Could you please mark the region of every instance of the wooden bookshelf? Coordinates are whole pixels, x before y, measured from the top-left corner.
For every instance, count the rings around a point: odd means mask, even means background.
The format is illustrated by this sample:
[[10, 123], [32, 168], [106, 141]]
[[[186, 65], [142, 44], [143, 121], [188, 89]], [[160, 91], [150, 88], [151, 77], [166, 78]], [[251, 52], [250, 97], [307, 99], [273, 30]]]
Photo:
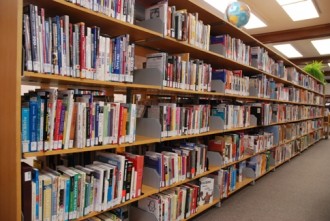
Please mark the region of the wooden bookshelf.
[[[140, 46], [145, 46], [149, 49], [165, 51], [170, 53], [189, 52], [192, 57], [201, 59], [205, 62], [211, 64], [213, 68], [241, 69], [248, 74], [263, 74], [274, 79], [278, 83], [289, 85], [309, 91], [322, 96], [323, 94], [282, 79], [248, 65], [242, 64], [213, 52], [200, 49], [185, 42], [179, 41], [148, 29], [121, 21], [79, 6], [63, 0], [42, 1], [36, 0], [13, 0], [11, 1], [0, 1], [0, 26], [2, 30], [6, 30], [6, 35], [2, 35], [0, 43], [2, 51], [0, 58], [2, 70], [0, 74], [2, 78], [0, 92], [3, 96], [0, 108], [0, 121], [2, 125], [0, 129], [0, 140], [3, 148], [0, 148], [0, 171], [2, 175], [0, 179], [0, 187], [7, 191], [2, 191], [0, 202], [0, 214], [6, 214], [7, 220], [23, 220], [21, 214], [21, 171], [20, 164], [21, 158], [38, 157], [45, 157], [53, 155], [85, 152], [110, 149], [120, 149], [126, 147], [183, 139], [187, 139], [224, 133], [240, 131], [276, 125], [299, 122], [309, 120], [323, 118], [322, 116], [261, 126], [254, 126], [224, 130], [215, 130], [199, 134], [178, 136], [165, 138], [154, 138], [137, 136], [135, 142], [117, 145], [108, 145], [42, 152], [21, 153], [21, 136], [20, 132], [21, 118], [20, 114], [21, 106], [21, 85], [38, 85], [44, 87], [50, 86], [65, 87], [86, 87], [99, 88], [111, 91], [115, 89], [125, 90], [130, 89], [145, 91], [156, 94], [169, 94], [192, 95], [217, 99], [222, 98], [232, 98], [240, 100], [249, 100], [323, 107], [323, 105], [312, 104], [300, 102], [280, 101], [273, 99], [234, 95], [212, 92], [191, 91], [172, 88], [165, 88], [161, 86], [115, 82], [109, 82], [86, 79], [74, 78], [56, 75], [22, 71], [22, 10], [23, 4], [33, 3], [46, 9], [48, 16], [69, 14], [71, 22], [85, 22], [86, 26], [97, 26], [101, 28], [103, 34], [114, 36], [125, 34], [130, 34], [130, 40]], [[177, 9], [184, 8], [191, 12], [198, 12], [201, 20], [211, 25], [213, 34], [227, 33], [234, 37], [242, 39], [246, 43], [252, 46], [261, 46], [267, 49], [272, 58], [279, 60], [283, 60], [285, 65], [296, 67], [300, 72], [305, 73], [291, 62], [270, 49], [243, 31], [228, 23], [218, 16], [218, 12], [197, 0], [185, 0], [179, 1], [169, 0], [169, 5], [176, 5]], [[159, 192], [194, 180], [251, 157], [269, 151], [265, 150], [250, 156], [246, 156], [239, 160], [222, 166], [210, 166], [209, 170], [191, 179], [187, 179], [167, 187], [156, 189], [143, 185], [142, 189], [143, 195], [116, 206], [108, 210], [127, 205]], [[256, 179], [245, 179], [236, 185], [236, 190], [230, 193], [230, 195], [274, 169], [275, 165]], [[199, 207], [197, 213], [191, 215], [188, 220], [194, 217], [220, 202], [219, 197], [211, 203]], [[101, 212], [93, 212], [76, 220], [83, 220], [95, 216]], [[313, 131], [284, 142], [287, 143], [293, 141], [313, 132]], [[307, 149], [318, 141], [316, 141], [308, 145]], [[281, 166], [284, 162], [276, 166]]]

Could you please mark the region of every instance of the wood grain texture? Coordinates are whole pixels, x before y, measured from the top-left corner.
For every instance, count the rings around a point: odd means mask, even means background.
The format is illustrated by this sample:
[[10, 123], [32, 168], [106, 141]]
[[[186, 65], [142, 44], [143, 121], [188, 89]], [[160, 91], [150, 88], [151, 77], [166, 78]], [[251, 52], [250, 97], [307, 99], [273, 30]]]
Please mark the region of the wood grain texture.
[[1, 98], [0, 107], [0, 158], [0, 212], [2, 220], [8, 220], [12, 221], [21, 220], [21, 215], [20, 160], [20, 81], [21, 65], [22, 19], [22, 0], [12, 0], [10, 1], [0, 1], [0, 28], [3, 32], [0, 36], [0, 46], [1, 50], [0, 57], [0, 64], [1, 68], [0, 75], [1, 82], [0, 89]]

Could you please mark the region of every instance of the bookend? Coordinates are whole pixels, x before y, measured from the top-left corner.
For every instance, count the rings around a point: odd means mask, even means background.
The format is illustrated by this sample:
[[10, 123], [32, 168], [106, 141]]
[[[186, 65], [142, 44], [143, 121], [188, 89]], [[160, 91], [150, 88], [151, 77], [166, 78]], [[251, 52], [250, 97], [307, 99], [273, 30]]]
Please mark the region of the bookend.
[[210, 126], [210, 130], [224, 130], [225, 128], [225, 124], [224, 120], [219, 117], [215, 116], [210, 116], [210, 120], [209, 122]]
[[137, 25], [145, 28], [159, 33], [163, 35], [163, 37], [165, 36], [164, 29], [164, 23], [161, 19], [157, 18], [152, 18], [154, 19], [150, 19], [138, 22]]
[[223, 56], [225, 56], [226, 49], [225, 48], [222, 44], [210, 44], [209, 49], [210, 51], [214, 52]]
[[216, 166], [220, 166], [220, 167], [224, 165], [223, 158], [220, 154], [219, 152], [213, 151], [207, 151], [207, 158], [210, 166], [211, 165]]
[[223, 80], [212, 80], [211, 83], [211, 91], [217, 92], [220, 93], [225, 93], [225, 84], [226, 82], [221, 81]]
[[161, 126], [158, 119], [150, 118], [137, 118], [136, 129], [136, 135], [144, 136], [146, 137], [159, 138], [160, 140], [161, 130]]
[[151, 213], [145, 211], [139, 208], [134, 206], [130, 206], [129, 209], [129, 219], [127, 220], [138, 220], [153, 221], [157, 221], [157, 218]]
[[134, 78], [133, 83], [138, 84], [150, 85], [157, 86], [161, 86], [163, 85], [164, 73], [160, 73], [162, 72], [158, 69], [156, 68], [147, 68], [145, 69], [139, 69], [134, 71]]

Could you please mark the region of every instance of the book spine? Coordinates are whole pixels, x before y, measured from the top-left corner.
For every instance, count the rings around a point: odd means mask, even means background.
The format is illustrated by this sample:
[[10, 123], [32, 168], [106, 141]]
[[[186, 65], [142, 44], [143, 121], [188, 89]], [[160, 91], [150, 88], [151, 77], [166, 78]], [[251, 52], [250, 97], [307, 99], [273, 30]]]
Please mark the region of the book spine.
[[37, 101], [31, 100], [30, 101], [30, 120], [29, 124], [30, 128], [29, 130], [30, 134], [30, 146], [29, 151], [32, 152], [37, 151], [37, 119], [38, 105]]
[[30, 146], [30, 108], [28, 107], [22, 107], [21, 114], [21, 128], [22, 134], [21, 143], [22, 153], [25, 153], [30, 151], [29, 144]]

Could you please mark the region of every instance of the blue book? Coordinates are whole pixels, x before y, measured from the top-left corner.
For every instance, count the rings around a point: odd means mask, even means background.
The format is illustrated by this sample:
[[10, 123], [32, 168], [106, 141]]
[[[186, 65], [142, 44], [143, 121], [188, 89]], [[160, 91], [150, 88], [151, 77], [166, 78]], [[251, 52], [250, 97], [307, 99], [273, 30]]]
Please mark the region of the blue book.
[[29, 104], [27, 103], [24, 104], [26, 105], [22, 104], [21, 117], [21, 128], [22, 143], [21, 141], [22, 147], [22, 152], [24, 153], [29, 152], [30, 148], [29, 149], [30, 143], [30, 111]]
[[37, 220], [41, 220], [39, 216], [40, 216], [39, 213], [39, 204], [43, 202], [40, 202], [39, 193], [40, 195], [39, 190], [39, 170], [35, 168], [33, 168], [32, 173], [32, 182], [36, 183], [35, 184], [35, 191], [36, 197], [35, 202], [36, 200], [35, 209], [35, 219]]
[[61, 17], [57, 16], [55, 18], [57, 30], [57, 52], [58, 56], [57, 57], [59, 73], [62, 73], [62, 49], [61, 51], [62, 46], [61, 37], [62, 35], [60, 22], [60, 18]]
[[121, 60], [120, 56], [121, 48], [121, 37], [116, 37], [115, 40], [115, 55], [114, 59], [115, 57], [114, 70], [114, 74], [120, 74], [120, 66]]
[[30, 100], [29, 105], [30, 103], [30, 125], [29, 123], [30, 129], [30, 146], [29, 151], [32, 152], [37, 151], [37, 119], [38, 103], [35, 97], [32, 97]]
[[64, 204], [65, 208], [65, 221], [68, 221], [69, 219], [69, 213], [70, 197], [70, 188], [71, 184], [70, 179], [71, 178], [66, 179], [65, 194], [65, 198], [64, 196], [65, 202]]
[[220, 35], [216, 36], [211, 36], [210, 39], [210, 43], [213, 44], [225, 44], [226, 36], [227, 35]]
[[217, 69], [219, 70], [214, 70], [212, 73], [212, 80], [221, 80], [224, 84], [226, 81], [226, 70], [224, 69]]

